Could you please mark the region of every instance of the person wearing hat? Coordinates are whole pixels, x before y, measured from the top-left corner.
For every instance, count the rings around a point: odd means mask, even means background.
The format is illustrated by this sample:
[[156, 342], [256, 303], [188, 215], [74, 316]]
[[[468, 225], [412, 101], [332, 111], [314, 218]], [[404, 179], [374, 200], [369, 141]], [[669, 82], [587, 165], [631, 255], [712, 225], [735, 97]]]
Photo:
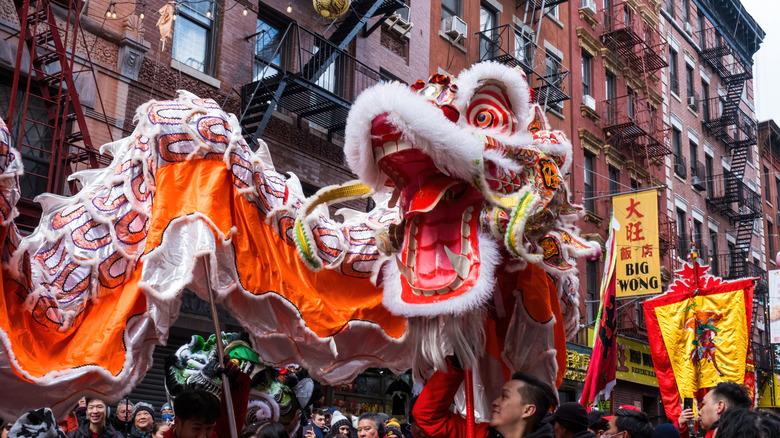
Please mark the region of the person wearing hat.
[[152, 428], [154, 424], [154, 409], [151, 404], [143, 402], [139, 402], [134, 406], [133, 413], [133, 427], [130, 436], [134, 438], [151, 438], [152, 434]]
[[174, 416], [174, 412], [171, 406], [171, 404], [166, 402], [162, 405], [161, 410], [161, 419], [168, 424], [172, 423], [173, 421]]
[[603, 417], [608, 421], [609, 427], [601, 438], [652, 438], [653, 432], [653, 428], [648, 416], [633, 405], [621, 405], [611, 416]]
[[404, 438], [401, 428], [400, 424], [396, 418], [391, 418], [385, 422], [385, 426], [387, 438]]
[[339, 411], [335, 411], [332, 415], [330, 426], [330, 433], [328, 434], [328, 438], [356, 438], [357, 434], [351, 426], [351, 421]]
[[576, 402], [569, 402], [563, 404], [551, 415], [543, 421], [554, 424], [554, 433], [556, 438], [595, 438], [594, 434], [588, 430], [588, 414], [584, 407]]
[[653, 429], [653, 438], [681, 438], [681, 435], [679, 431], [673, 424], [669, 423], [664, 423], [657, 426]]

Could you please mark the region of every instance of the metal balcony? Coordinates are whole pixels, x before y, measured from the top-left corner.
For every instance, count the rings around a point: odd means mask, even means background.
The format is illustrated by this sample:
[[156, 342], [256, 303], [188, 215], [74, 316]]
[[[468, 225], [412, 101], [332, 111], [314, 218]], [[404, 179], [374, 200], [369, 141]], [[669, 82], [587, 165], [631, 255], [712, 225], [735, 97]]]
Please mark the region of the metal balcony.
[[519, 67], [526, 73], [529, 86], [533, 89], [536, 102], [545, 107], [556, 107], [560, 102], [571, 99], [571, 77], [570, 72], [559, 60], [552, 56], [528, 38], [515, 31], [514, 26], [505, 25], [475, 33], [480, 42], [480, 61], [492, 61], [513, 67]]
[[720, 277], [726, 280], [750, 277], [756, 277], [761, 279], [765, 279], [765, 271], [758, 265], [749, 260], [746, 252], [737, 251], [732, 253], [723, 253], [714, 255], [712, 260], [717, 259], [717, 263]]
[[708, 193], [707, 202], [713, 209], [728, 217], [732, 223], [747, 220], [752, 220], [761, 216], [762, 212], [761, 196], [757, 193], [749, 188], [747, 184], [731, 172], [726, 172], [722, 175], [714, 176], [711, 179], [712, 184], [708, 188]]
[[668, 146], [671, 129], [663, 120], [661, 116], [635, 94], [610, 99], [602, 102], [600, 114], [604, 117], [603, 130], [610, 144], [617, 146], [623, 146], [639, 150], [649, 158], [664, 156], [672, 152]]
[[662, 214], [659, 217], [659, 247], [660, 251], [667, 252], [678, 247], [676, 236], [677, 236], [676, 221], [671, 218], [668, 215]]
[[666, 55], [667, 40], [651, 26], [645, 23], [628, 3], [618, 2], [615, 4], [602, 10], [603, 24], [601, 31], [601, 40], [605, 47], [615, 52], [626, 64], [630, 68], [640, 74], [649, 73], [668, 66]]
[[281, 38], [266, 46], [259, 39], [255, 54], [256, 67], [255, 76], [257, 80], [242, 87], [242, 105], [244, 112], [242, 124], [248, 133], [254, 132], [261, 123], [267, 110], [273, 111], [272, 102], [296, 116], [300, 127], [302, 117], [327, 130], [329, 138], [335, 134], [343, 135], [347, 116], [352, 103], [360, 92], [380, 82], [382, 74], [364, 64], [326, 39], [296, 24], [292, 23]]

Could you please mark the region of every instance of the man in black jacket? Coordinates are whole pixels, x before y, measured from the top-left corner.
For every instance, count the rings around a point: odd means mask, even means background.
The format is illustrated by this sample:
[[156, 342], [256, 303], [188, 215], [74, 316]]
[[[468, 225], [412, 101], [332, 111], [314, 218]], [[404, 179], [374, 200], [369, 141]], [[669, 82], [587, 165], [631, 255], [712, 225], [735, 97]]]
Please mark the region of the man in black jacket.
[[556, 438], [595, 438], [594, 434], [588, 430], [589, 423], [588, 420], [588, 414], [584, 407], [578, 403], [574, 402], [569, 402], [563, 404], [551, 415], [544, 420], [545, 422], [554, 423], [554, 432]]
[[123, 438], [123, 436], [113, 428], [110, 423], [107, 423], [108, 411], [108, 406], [102, 399], [94, 398], [87, 398], [87, 422], [83, 423], [78, 429], [71, 433], [70, 438]]

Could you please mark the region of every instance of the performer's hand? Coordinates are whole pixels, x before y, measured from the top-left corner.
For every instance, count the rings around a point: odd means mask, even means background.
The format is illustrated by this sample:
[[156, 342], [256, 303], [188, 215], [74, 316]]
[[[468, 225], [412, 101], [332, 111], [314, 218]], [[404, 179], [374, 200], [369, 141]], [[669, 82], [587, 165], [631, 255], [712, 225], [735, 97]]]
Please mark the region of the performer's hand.
[[679, 419], [678, 417], [678, 424], [680, 429], [686, 427], [687, 422], [694, 420], [694, 416], [693, 409], [686, 409], [681, 412]]
[[235, 384], [241, 371], [237, 363], [232, 361], [226, 357], [225, 360], [225, 367], [218, 369], [219, 373], [227, 376], [228, 380], [232, 386]]

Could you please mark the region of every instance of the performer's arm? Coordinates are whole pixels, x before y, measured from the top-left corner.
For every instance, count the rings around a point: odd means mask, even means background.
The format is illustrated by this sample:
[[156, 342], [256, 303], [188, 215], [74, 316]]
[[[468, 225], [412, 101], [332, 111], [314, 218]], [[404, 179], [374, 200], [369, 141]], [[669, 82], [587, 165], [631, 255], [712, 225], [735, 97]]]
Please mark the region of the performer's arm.
[[251, 386], [251, 380], [248, 374], [242, 372], [238, 372], [236, 378], [230, 378], [231, 386], [231, 397], [235, 416], [231, 417], [228, 412], [226, 397], [223, 395], [221, 402], [221, 412], [220, 417], [214, 429], [215, 434], [220, 438], [227, 438], [231, 437], [230, 428], [230, 421], [235, 421], [237, 433], [240, 433], [244, 426], [246, 417]]
[[450, 364], [445, 372], [437, 371], [427, 383], [418, 397], [413, 409], [413, 415], [416, 422], [426, 435], [435, 437], [442, 436], [457, 438], [466, 436], [466, 420], [460, 415], [450, 411], [450, 407], [454, 400], [455, 395], [464, 379], [464, 371]]

